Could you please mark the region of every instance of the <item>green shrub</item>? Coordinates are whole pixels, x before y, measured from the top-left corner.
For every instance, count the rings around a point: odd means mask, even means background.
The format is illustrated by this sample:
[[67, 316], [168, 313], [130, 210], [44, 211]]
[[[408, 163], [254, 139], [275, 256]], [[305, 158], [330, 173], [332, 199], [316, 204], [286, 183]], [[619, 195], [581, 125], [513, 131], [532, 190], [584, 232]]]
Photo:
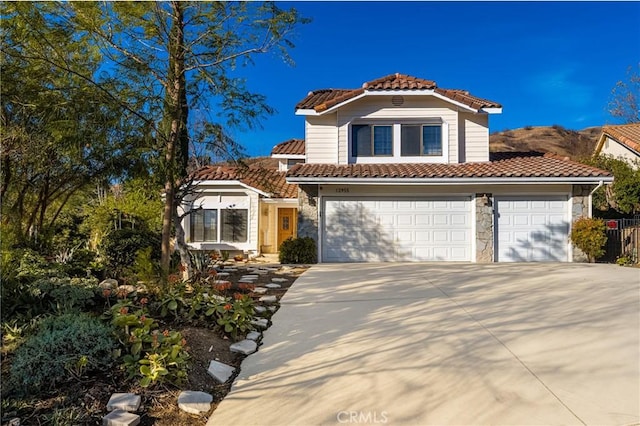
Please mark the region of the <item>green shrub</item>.
[[109, 368], [112, 364], [112, 352], [115, 346], [111, 329], [101, 321], [86, 314], [76, 313], [70, 313], [59, 316], [48, 318], [42, 322], [37, 333], [28, 339], [17, 351], [11, 369], [12, 378], [19, 384], [30, 390], [36, 390], [46, 384], [52, 387], [58, 384], [85, 372]]
[[159, 260], [160, 256], [160, 236], [156, 233], [150, 231], [138, 229], [121, 229], [112, 232], [103, 239], [102, 244], [102, 248], [106, 261], [107, 272], [113, 276], [119, 276], [134, 265], [139, 251], [152, 247], [151, 260]]
[[317, 262], [317, 248], [315, 240], [309, 237], [303, 237], [294, 239], [291, 238], [284, 241], [279, 248], [279, 262], [285, 264], [309, 264]]
[[597, 257], [601, 256], [606, 252], [603, 248], [607, 240], [606, 231], [606, 226], [604, 221], [600, 219], [582, 217], [574, 220], [571, 233], [571, 240], [582, 252], [586, 254], [590, 262], [594, 262]]

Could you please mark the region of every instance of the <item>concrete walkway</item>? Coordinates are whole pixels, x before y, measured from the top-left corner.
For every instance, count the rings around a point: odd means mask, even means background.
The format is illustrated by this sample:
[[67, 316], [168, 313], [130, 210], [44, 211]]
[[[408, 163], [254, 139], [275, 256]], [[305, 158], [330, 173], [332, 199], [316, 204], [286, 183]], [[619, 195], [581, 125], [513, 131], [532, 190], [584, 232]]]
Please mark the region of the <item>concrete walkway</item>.
[[587, 424], [592, 425], [627, 425], [640, 423], [640, 270], [609, 265], [569, 264], [384, 264], [315, 265], [288, 290], [258, 352], [247, 358], [231, 392], [214, 412], [207, 425], [278, 425], [359, 424], [474, 425], [478, 424], [531, 425]]

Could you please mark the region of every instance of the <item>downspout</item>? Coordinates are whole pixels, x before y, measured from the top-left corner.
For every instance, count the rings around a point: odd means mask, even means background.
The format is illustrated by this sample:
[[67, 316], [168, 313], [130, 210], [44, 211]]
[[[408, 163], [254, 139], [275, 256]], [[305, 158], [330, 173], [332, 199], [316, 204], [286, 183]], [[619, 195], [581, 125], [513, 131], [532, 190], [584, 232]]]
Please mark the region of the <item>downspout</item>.
[[592, 201], [592, 195], [600, 188], [604, 185], [604, 181], [600, 180], [597, 186], [591, 191], [589, 195], [588, 214], [589, 217], [592, 217], [592, 208], [593, 210]]

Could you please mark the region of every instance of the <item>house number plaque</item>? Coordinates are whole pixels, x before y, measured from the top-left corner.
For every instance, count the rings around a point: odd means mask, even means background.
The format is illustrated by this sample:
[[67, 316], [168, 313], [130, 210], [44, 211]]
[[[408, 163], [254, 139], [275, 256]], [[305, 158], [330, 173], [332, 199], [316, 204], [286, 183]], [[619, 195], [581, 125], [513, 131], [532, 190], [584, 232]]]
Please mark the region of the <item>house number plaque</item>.
[[335, 191], [337, 193], [349, 193], [349, 188], [336, 188]]

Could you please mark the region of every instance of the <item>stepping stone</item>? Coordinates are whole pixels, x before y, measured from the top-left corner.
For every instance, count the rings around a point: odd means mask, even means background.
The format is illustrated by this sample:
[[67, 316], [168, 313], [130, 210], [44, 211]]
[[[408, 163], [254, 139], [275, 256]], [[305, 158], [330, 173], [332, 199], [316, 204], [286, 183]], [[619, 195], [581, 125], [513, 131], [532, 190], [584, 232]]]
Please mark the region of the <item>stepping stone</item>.
[[239, 270], [236, 268], [226, 268], [225, 266], [224, 271], [227, 272], [236, 272]]
[[259, 271], [255, 271], [260, 275], [264, 275], [268, 274], [268, 271], [264, 270], [257, 270]]
[[267, 292], [267, 288], [263, 287], [256, 287], [253, 291], [253, 293], [258, 294], [265, 294]]
[[252, 340], [256, 342], [262, 337], [261, 333], [256, 331], [252, 331], [248, 333], [246, 337], [248, 340]]
[[271, 283], [270, 284], [266, 284], [265, 287], [269, 289], [277, 289], [281, 288], [281, 284]]
[[116, 410], [131, 411], [137, 411], [141, 403], [141, 397], [132, 393], [115, 393], [111, 395], [111, 396], [107, 404], [107, 410], [110, 411]]
[[262, 329], [266, 329], [268, 326], [268, 320], [264, 318], [260, 318], [262, 319], [255, 319], [250, 322], [253, 325], [257, 327]]
[[257, 274], [246, 274], [241, 277], [245, 278], [257, 278], [260, 276]]
[[235, 368], [220, 362], [212, 360], [209, 365], [208, 372], [212, 377], [221, 383], [225, 383], [233, 374], [235, 372]]
[[263, 306], [257, 305], [259, 306], [254, 306], [254, 310], [257, 314], [261, 314], [266, 312], [266, 308]]
[[276, 312], [277, 308], [277, 306], [269, 306], [268, 309], [270, 311], [273, 313]]
[[257, 351], [257, 344], [254, 340], [246, 339], [239, 342], [235, 343], [230, 346], [230, 351], [236, 353], [240, 353], [245, 355], [249, 355]]
[[228, 276], [231, 274], [228, 272], [219, 272], [215, 275], [218, 277], [223, 278], [229, 277]]
[[213, 399], [212, 395], [204, 392], [196, 391], [182, 391], [178, 397], [178, 404], [179, 408], [188, 413], [195, 414], [205, 413], [209, 411], [211, 407], [211, 403]]
[[120, 410], [114, 410], [103, 418], [103, 426], [134, 426], [140, 424], [140, 416], [126, 411]]
[[277, 278], [272, 278], [272, 280], [271, 281], [275, 283], [281, 283], [288, 282], [289, 280], [285, 278], [279, 278], [275, 277]]
[[258, 299], [260, 301], [258, 302], [269, 303], [274, 303], [277, 301], [277, 297], [273, 295], [266, 295], [268, 296], [263, 296]]

